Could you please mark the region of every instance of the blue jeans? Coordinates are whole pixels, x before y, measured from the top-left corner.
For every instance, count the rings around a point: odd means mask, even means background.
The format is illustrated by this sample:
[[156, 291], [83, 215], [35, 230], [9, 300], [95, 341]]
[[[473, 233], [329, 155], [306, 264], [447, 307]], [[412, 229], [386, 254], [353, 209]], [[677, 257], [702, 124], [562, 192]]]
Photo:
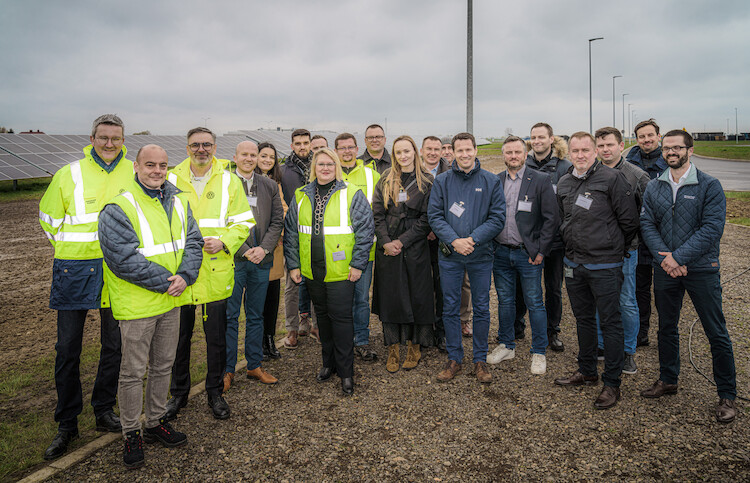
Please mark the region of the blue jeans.
[[461, 288], [464, 278], [464, 273], [468, 273], [471, 290], [473, 310], [473, 362], [486, 361], [487, 354], [490, 316], [489, 311], [489, 293], [492, 270], [491, 261], [486, 260], [466, 262], [459, 260], [455, 261], [446, 259], [440, 259], [439, 264], [441, 286], [443, 293], [443, 320], [446, 337], [446, 343], [449, 359], [462, 364], [464, 354], [462, 340], [461, 325], [459, 315], [461, 299]]
[[[620, 295], [620, 310], [624, 335], [624, 352], [630, 355], [634, 355], [636, 350], [637, 339], [640, 328], [640, 319], [636, 296], [636, 270], [639, 250], [635, 249], [628, 252], [630, 257], [624, 258], [622, 270], [623, 271], [624, 279]], [[604, 345], [602, 333], [599, 323], [599, 315], [597, 311], [597, 316], [598, 348], [603, 349]]]
[[369, 344], [369, 331], [370, 313], [369, 294], [372, 278], [373, 261], [369, 261], [366, 268], [362, 273], [361, 278], [355, 283], [354, 290], [353, 310], [354, 330], [354, 346], [361, 346]]
[[235, 270], [235, 281], [232, 294], [227, 301], [226, 315], [227, 319], [226, 342], [226, 365], [225, 372], [234, 373], [237, 361], [238, 339], [238, 320], [241, 308], [243, 291], [245, 295], [246, 330], [245, 337], [245, 355], [247, 362], [247, 370], [252, 370], [261, 366], [262, 352], [263, 323], [264, 321], [263, 312], [269, 280], [270, 264], [264, 268], [246, 259], [236, 261]]
[[548, 344], [547, 335], [547, 314], [542, 299], [541, 276], [544, 264], [532, 265], [529, 261], [529, 255], [525, 249], [513, 249], [503, 245], [497, 245], [495, 250], [493, 267], [495, 288], [497, 293], [499, 325], [498, 336], [500, 341], [509, 349], [515, 349], [515, 332], [514, 325], [516, 309], [515, 305], [516, 295], [516, 277], [519, 276], [525, 303], [528, 309], [532, 335], [531, 353], [544, 355]]
[[658, 343], [660, 371], [660, 379], [668, 384], [677, 384], [680, 370], [679, 338], [678, 323], [685, 291], [689, 294], [709, 342], [711, 350], [713, 366], [713, 373], [719, 397], [734, 400], [736, 396], [736, 372], [732, 346], [722, 308], [722, 291], [719, 272], [688, 272], [687, 276], [672, 278], [659, 267], [654, 267], [654, 299], [659, 318]]

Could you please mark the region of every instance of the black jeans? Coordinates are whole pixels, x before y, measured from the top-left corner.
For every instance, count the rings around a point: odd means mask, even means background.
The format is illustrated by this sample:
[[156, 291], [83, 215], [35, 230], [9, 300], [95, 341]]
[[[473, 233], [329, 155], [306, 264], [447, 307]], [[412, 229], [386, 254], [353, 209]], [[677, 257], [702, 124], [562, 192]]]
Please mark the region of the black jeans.
[[652, 276], [654, 269], [653, 264], [643, 264], [639, 263], [636, 268], [636, 299], [638, 304], [640, 325], [638, 339], [642, 339], [647, 338], [650, 326], [651, 308], [651, 298]]
[[313, 303], [317, 318], [322, 352], [322, 362], [324, 367], [335, 368], [340, 378], [353, 378], [354, 342], [353, 306], [355, 284], [346, 280], [334, 282], [322, 282], [311, 279], [304, 280]]
[[276, 328], [280, 301], [280, 279], [269, 281], [263, 310], [264, 324], [263, 336], [274, 336], [276, 332]]
[[[80, 379], [80, 361], [83, 333], [87, 310], [58, 310], [57, 321], [57, 335], [55, 369], [55, 381], [58, 397], [54, 418], [59, 424], [59, 430], [72, 431], [77, 428], [77, 416], [82, 412], [82, 389]], [[112, 309], [103, 308], [99, 310], [101, 325], [100, 333], [101, 349], [98, 369], [93, 389], [91, 402], [96, 417], [100, 416], [112, 410], [116, 402], [121, 356], [121, 341], [119, 323], [113, 318]]]
[[[205, 385], [207, 393], [212, 394], [221, 393], [223, 386], [222, 376], [226, 363], [226, 329], [227, 325], [226, 310], [226, 299], [212, 302], [203, 305], [203, 326], [207, 348], [207, 372]], [[191, 305], [181, 306], [179, 338], [175, 360], [172, 370], [172, 377], [170, 391], [173, 397], [188, 395], [191, 386], [190, 367], [191, 343], [195, 321], [196, 305]]]
[[654, 268], [654, 296], [659, 318], [658, 345], [660, 369], [660, 379], [669, 384], [677, 384], [680, 367], [678, 322], [685, 291], [689, 294], [709, 342], [711, 349], [713, 365], [713, 372], [719, 397], [733, 400], [736, 396], [736, 373], [732, 345], [727, 329], [722, 307], [722, 292], [719, 272], [688, 272], [688, 276], [673, 278], [660, 268]]
[[604, 342], [605, 365], [602, 380], [606, 386], [620, 387], [620, 378], [624, 362], [624, 335], [620, 311], [620, 293], [624, 277], [621, 267], [596, 270], [589, 270], [581, 265], [573, 269], [573, 276], [565, 279], [568, 294], [572, 310], [576, 319], [579, 348], [578, 360], [579, 372], [585, 376], [597, 376], [597, 348], [598, 344], [596, 314], [598, 309]]
[[[544, 258], [543, 278], [545, 295], [545, 307], [547, 315], [547, 329], [548, 335], [560, 332], [560, 324], [562, 312], [562, 291], [563, 269], [564, 248], [552, 250], [548, 256]], [[517, 280], [516, 295], [516, 319], [514, 324], [516, 333], [524, 331], [525, 325], [522, 320], [527, 311], [519, 278]]]
[[434, 336], [436, 340], [436, 343], [445, 338], [445, 331], [442, 318], [443, 308], [443, 295], [441, 286], [438, 259], [439, 261], [439, 243], [437, 239], [429, 241], [428, 239], [428, 244], [430, 251], [430, 258], [432, 270], [433, 289], [435, 300], [435, 315]]

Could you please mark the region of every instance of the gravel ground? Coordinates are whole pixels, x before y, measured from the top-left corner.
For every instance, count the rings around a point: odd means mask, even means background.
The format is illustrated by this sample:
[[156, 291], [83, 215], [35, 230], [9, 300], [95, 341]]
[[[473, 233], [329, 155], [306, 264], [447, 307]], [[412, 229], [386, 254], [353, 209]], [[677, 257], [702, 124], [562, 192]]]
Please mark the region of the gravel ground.
[[[548, 373], [543, 376], [530, 376], [529, 336], [520, 342], [516, 358], [493, 368], [494, 382], [486, 387], [476, 382], [467, 364], [462, 374], [449, 384], [436, 383], [435, 376], [447, 358], [433, 349], [423, 351], [424, 358], [416, 369], [391, 375], [384, 370], [385, 351], [378, 321], [373, 316], [371, 338], [382, 360], [372, 364], [355, 363], [355, 396], [343, 397], [337, 377], [320, 385], [314, 378], [319, 368], [319, 344], [305, 337], [296, 351], [283, 350], [283, 359], [265, 365], [281, 382], [273, 388], [240, 377], [227, 395], [233, 417], [219, 422], [211, 417], [204, 394], [197, 395], [181, 413], [174, 427], [188, 433], [189, 445], [175, 449], [147, 446], [145, 467], [127, 472], [121, 464], [121, 443], [112, 444], [54, 478], [59, 481], [181, 480], [384, 481], [596, 480], [681, 480], [750, 481], [750, 432], [746, 418], [746, 402], [738, 401], [739, 414], [735, 422], [723, 426], [714, 421], [715, 390], [688, 363], [688, 328], [696, 314], [688, 300], [683, 310], [681, 348], [683, 360], [679, 394], [654, 401], [642, 399], [637, 393], [654, 381], [658, 367], [656, 345], [639, 349], [637, 375], [623, 375], [622, 400], [610, 411], [597, 411], [592, 403], [601, 388], [561, 388], [553, 385], [553, 379], [574, 369], [576, 352], [575, 325], [566, 299], [562, 328], [566, 352], [548, 354]], [[750, 397], [750, 329], [747, 316], [750, 305], [750, 272], [725, 287], [725, 309], [735, 349], [740, 394]], [[722, 244], [723, 279], [727, 281], [750, 265], [750, 232], [746, 227], [727, 226]], [[706, 340], [698, 323], [692, 344], [698, 365], [710, 374], [710, 359]], [[468, 360], [471, 352], [470, 339], [463, 339]], [[490, 334], [497, 333], [495, 306]], [[651, 340], [656, 341], [654, 314]]]

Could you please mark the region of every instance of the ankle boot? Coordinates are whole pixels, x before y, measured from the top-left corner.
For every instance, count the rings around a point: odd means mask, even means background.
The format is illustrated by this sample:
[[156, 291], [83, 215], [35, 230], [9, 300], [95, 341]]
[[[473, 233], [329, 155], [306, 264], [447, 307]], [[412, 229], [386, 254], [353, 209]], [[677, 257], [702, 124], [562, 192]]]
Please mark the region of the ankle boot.
[[403, 369], [408, 370], [415, 368], [418, 364], [421, 357], [421, 352], [419, 344], [414, 344], [410, 341], [407, 341], [407, 355], [402, 367]]
[[389, 346], [389, 351], [387, 360], [386, 364], [386, 368], [388, 372], [393, 373], [397, 372], [399, 369], [400, 356], [399, 351], [399, 344], [393, 344]]
[[270, 357], [270, 352], [268, 346], [268, 338], [264, 335], [262, 339], [262, 361], [268, 361]]
[[276, 347], [275, 340], [273, 335], [265, 335], [264, 338], [267, 346], [269, 357], [272, 359], [281, 359], [281, 354]]

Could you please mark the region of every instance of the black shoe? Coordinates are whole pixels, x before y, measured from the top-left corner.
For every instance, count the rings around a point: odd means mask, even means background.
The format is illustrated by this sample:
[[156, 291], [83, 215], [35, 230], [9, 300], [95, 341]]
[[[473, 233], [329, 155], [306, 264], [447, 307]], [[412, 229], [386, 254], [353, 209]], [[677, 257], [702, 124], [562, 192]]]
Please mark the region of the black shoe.
[[599, 348], [597, 348], [597, 361], [604, 361], [605, 359], [605, 354], [603, 349]]
[[369, 344], [354, 347], [354, 354], [365, 362], [373, 362], [377, 360], [377, 353], [370, 348]]
[[268, 361], [270, 358], [268, 346], [268, 341], [266, 337], [267, 336], [263, 336], [262, 343], [262, 361]]
[[336, 372], [335, 368], [325, 367], [326, 366], [322, 367], [319, 373], [315, 379], [319, 382], [324, 382], [330, 379], [332, 375]]
[[354, 387], [353, 378], [349, 377], [347, 378], [342, 378], [341, 381], [342, 390], [345, 395], [352, 395], [354, 391]]
[[650, 344], [649, 340], [648, 335], [642, 336], [644, 337], [638, 336], [637, 338], [637, 342], [636, 347], [647, 346], [651, 345]]
[[166, 412], [163, 417], [167, 421], [175, 420], [179, 410], [187, 405], [188, 400], [187, 396], [175, 396], [167, 401], [166, 408]]
[[563, 342], [559, 339], [558, 333], [554, 332], [554, 333], [548, 335], [548, 340], [550, 349], [557, 352], [563, 352], [565, 349]]
[[281, 354], [276, 347], [275, 340], [273, 335], [267, 335], [263, 337], [266, 342], [268, 350], [268, 354], [269, 358], [274, 359], [281, 359]]
[[77, 429], [71, 431], [58, 430], [58, 432], [51, 443], [46, 450], [43, 456], [44, 459], [49, 461], [60, 457], [67, 451], [69, 443], [74, 439], [78, 438], [79, 434]]
[[119, 417], [112, 411], [110, 411], [96, 418], [96, 430], [102, 432], [121, 432], [122, 428]]
[[622, 373], [631, 375], [637, 373], [637, 366], [634, 359], [634, 355], [628, 354], [626, 353], [625, 355], [623, 368]]
[[144, 462], [143, 439], [142, 439], [140, 430], [134, 430], [126, 433], [125, 437], [123, 453], [123, 459], [125, 467], [129, 469], [134, 469], [143, 466]]
[[212, 410], [214, 418], [221, 420], [228, 419], [230, 416], [230, 409], [228, 404], [223, 397], [219, 394], [208, 394], [208, 405]]
[[447, 350], [445, 337], [440, 337], [442, 338], [439, 338], [436, 344], [438, 350], [443, 353], [447, 353]]
[[176, 447], [187, 443], [187, 439], [186, 435], [173, 429], [169, 422], [167, 422], [164, 418], [160, 418], [158, 426], [151, 428], [146, 428], [143, 437], [144, 441], [150, 444], [158, 441], [165, 447]]
[[526, 324], [525, 319], [526, 318], [522, 317], [514, 321], [514, 335], [516, 340], [524, 339], [525, 335], [525, 330]]

